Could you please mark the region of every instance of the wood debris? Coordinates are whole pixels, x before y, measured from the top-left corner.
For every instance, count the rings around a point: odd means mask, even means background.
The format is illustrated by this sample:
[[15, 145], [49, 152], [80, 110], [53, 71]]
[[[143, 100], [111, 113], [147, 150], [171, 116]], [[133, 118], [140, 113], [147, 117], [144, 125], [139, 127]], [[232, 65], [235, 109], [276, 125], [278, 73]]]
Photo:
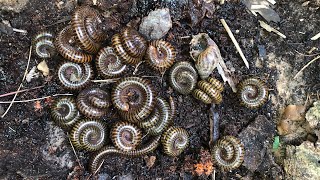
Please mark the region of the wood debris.
[[311, 40], [316, 40], [320, 38], [320, 31], [319, 33], [312, 37]]
[[269, 32], [273, 32], [279, 35], [280, 37], [285, 38], [286, 38], [286, 36], [280, 32], [269, 25], [262, 21], [259, 21], [261, 27], [263, 28]]
[[42, 61], [42, 62], [37, 65], [37, 69], [42, 72], [42, 73], [44, 76], [48, 76], [49, 74], [49, 69], [45, 60]]
[[276, 22], [280, 22], [280, 16], [272, 9], [271, 5], [274, 5], [276, 2], [273, 0], [242, 0], [242, 1], [251, 12], [252, 12], [256, 17], [258, 12], [263, 18], [269, 22], [271, 21]]

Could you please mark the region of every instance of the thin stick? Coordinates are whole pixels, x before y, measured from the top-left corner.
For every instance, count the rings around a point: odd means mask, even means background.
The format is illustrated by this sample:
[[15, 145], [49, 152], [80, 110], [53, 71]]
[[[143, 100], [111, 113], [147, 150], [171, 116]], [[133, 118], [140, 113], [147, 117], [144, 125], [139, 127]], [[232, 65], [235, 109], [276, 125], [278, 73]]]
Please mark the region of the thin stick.
[[300, 73], [303, 73], [301, 72], [305, 69], [311, 64], [317, 60], [320, 59], [320, 55], [318, 56], [313, 59], [308, 63], [295, 75], [293, 79], [296, 79]]
[[36, 89], [39, 89], [44, 87], [44, 85], [40, 86], [39, 86], [31, 88], [18, 91], [14, 91], [14, 92], [7, 93], [0, 95], [0, 97], [4, 97], [18, 93], [24, 92]]
[[100, 170], [105, 160], [104, 158], [103, 160], [97, 169], [94, 173], [93, 176]]
[[26, 34], [28, 32], [26, 30], [14, 28], [12, 30], [15, 32], [22, 33]]
[[80, 162], [80, 159], [79, 159], [74, 147], [70, 139], [69, 133], [67, 133], [68, 138], [69, 142], [70, 143], [73, 150], [73, 154], [74, 153], [78, 163], [81, 168], [84, 168]]
[[142, 61], [138, 63], [135, 68], [133, 74], [134, 76], [138, 71], [139, 66], [145, 61]]
[[[34, 101], [45, 99], [52, 97], [61, 96], [71, 96], [74, 94], [54, 94], [56, 95], [47, 96], [33, 99], [23, 100], [17, 101], [13, 101], [15, 103], [22, 103]], [[0, 101], [0, 104], [8, 104], [12, 102], [12, 101], [4, 101]]]
[[91, 80], [92, 82], [97, 83], [111, 83], [115, 82], [121, 78], [113, 78], [115, 79], [111, 79], [99, 80]]
[[4, 118], [7, 113], [8, 113], [16, 98], [22, 86], [23, 81], [24, 81], [27, 74], [30, 62], [32, 50], [32, 45], [31, 45], [29, 50], [29, 54], [28, 58], [27, 67], [26, 67], [24, 75], [22, 80], [17, 91], [14, 96], [9, 106], [6, 111], [2, 114], [1, 118]]
[[220, 19], [220, 20], [222, 24], [226, 30], [228, 34], [236, 48], [240, 55], [247, 68], [249, 69], [249, 64], [240, 47], [234, 36], [229, 27], [225, 21], [224, 19]]

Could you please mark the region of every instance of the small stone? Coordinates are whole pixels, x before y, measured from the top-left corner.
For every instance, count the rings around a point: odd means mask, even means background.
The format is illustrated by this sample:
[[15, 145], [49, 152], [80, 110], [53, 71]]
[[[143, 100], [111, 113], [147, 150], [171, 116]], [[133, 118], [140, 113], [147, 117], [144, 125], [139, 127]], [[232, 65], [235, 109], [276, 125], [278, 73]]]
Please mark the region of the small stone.
[[312, 107], [307, 111], [306, 115], [306, 119], [309, 124], [311, 128], [314, 128], [319, 124], [320, 120], [320, 101], [316, 101], [315, 103], [314, 101], [313, 107]]
[[169, 10], [168, 8], [165, 8], [161, 9], [157, 9], [153, 11], [150, 12], [148, 16], [143, 18], [139, 28], [139, 32], [144, 35], [149, 39], [159, 39], [166, 35], [169, 30], [170, 30], [172, 26], [172, 22]]

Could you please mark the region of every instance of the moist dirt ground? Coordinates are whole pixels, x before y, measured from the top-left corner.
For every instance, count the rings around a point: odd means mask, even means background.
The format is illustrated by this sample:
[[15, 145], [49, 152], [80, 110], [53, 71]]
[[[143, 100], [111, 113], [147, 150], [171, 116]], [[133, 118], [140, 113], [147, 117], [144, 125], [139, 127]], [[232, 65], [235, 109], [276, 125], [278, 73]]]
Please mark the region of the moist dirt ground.
[[[269, 23], [288, 37], [284, 39], [259, 27], [259, 20], [263, 20], [262, 16], [257, 17], [250, 13], [242, 3], [236, 2], [227, 2], [223, 5], [216, 4], [205, 14], [212, 13], [210, 17], [202, 15], [203, 11], [195, 1], [140, 1], [136, 1], [105, 1], [102, 11], [106, 11], [113, 4], [111, 16], [118, 17], [110, 25], [109, 37], [105, 44], [110, 46], [110, 37], [131, 21], [133, 24], [156, 8], [169, 7], [173, 22], [173, 26], [164, 38], [175, 46], [178, 52], [177, 61], [187, 60], [192, 61], [189, 55], [189, 36], [202, 32], [207, 33], [217, 44], [225, 61], [232, 70], [232, 75], [237, 83], [247, 77], [257, 77], [263, 79], [270, 90], [269, 100], [263, 107], [256, 110], [251, 110], [240, 105], [237, 96], [226, 83], [223, 95], [223, 103], [216, 107], [221, 119], [220, 128], [220, 136], [231, 135], [236, 136], [250, 124], [259, 115], [263, 115], [274, 123], [275, 127], [279, 117], [279, 110], [288, 104], [303, 104], [308, 94], [313, 98], [319, 88], [320, 79], [319, 62], [312, 63], [297, 79], [293, 80], [293, 76], [313, 57], [305, 53], [313, 47], [318, 48], [311, 53], [319, 53], [320, 46], [319, 40], [311, 41], [311, 37], [319, 32], [320, 26], [320, 13], [316, 1], [311, 1], [307, 6], [302, 6], [303, 1], [294, 1], [288, 0], [278, 1], [274, 8], [281, 18], [280, 23]], [[85, 167], [81, 170], [65, 133], [54, 125], [50, 116], [50, 100], [40, 100], [41, 108], [35, 108], [35, 102], [17, 103], [13, 104], [8, 114], [0, 120], [0, 179], [85, 179], [89, 177], [87, 170], [87, 164], [90, 153], [82, 151], [76, 151], [81, 163]], [[201, 150], [209, 150], [210, 131], [209, 122], [209, 111], [210, 107], [196, 100], [190, 95], [184, 96], [172, 91], [169, 86], [166, 73], [161, 82], [161, 75], [149, 69], [146, 65], [142, 64], [136, 74], [141, 75], [158, 76], [150, 78], [159, 95], [166, 98], [173, 97], [177, 107], [177, 114], [173, 124], [186, 128], [190, 134], [190, 145], [180, 157], [174, 158], [165, 156], [160, 147], [149, 156], [131, 159], [122, 157], [107, 157], [98, 175], [90, 178], [109, 179], [210, 179], [213, 176], [197, 175], [192, 169], [194, 164], [198, 163], [201, 157]], [[30, 0], [20, 13], [0, 10], [0, 20], [8, 20], [14, 28], [26, 30], [27, 34], [17, 32], [0, 34], [0, 94], [16, 91], [20, 84], [26, 67], [32, 38], [36, 33], [44, 29], [57, 33], [69, 23], [69, 18], [77, 2], [72, 1], [51, 1]], [[30, 99], [50, 95], [62, 93], [78, 93], [66, 91], [58, 82], [57, 75], [57, 67], [62, 61], [62, 57], [58, 56], [47, 61], [50, 71], [50, 79], [40, 76], [29, 82], [23, 82], [23, 89], [44, 85], [43, 88], [21, 93], [17, 96], [16, 100]], [[216, 168], [216, 179], [239, 179], [243, 177], [270, 179], [281, 179], [285, 178], [282, 170], [273, 170], [277, 165], [262, 159], [264, 167], [258, 168], [255, 172], [251, 172], [243, 166], [236, 170], [225, 173]], [[224, 17], [233, 32], [249, 62], [250, 69], [246, 68], [229, 37], [219, 20]], [[109, 116], [102, 118], [107, 122], [113, 122], [120, 118], [114, 111]], [[29, 69], [35, 66], [42, 61], [33, 54], [31, 58]], [[151, 168], [147, 163], [151, 156], [157, 157]], [[10, 101], [14, 96], [1, 97], [0, 101]], [[9, 104], [0, 104], [0, 111], [4, 111]], [[215, 69], [213, 76], [222, 79]], [[276, 134], [276, 130], [270, 130], [271, 138]], [[272, 138], [267, 147], [272, 148]], [[97, 74], [94, 79], [102, 79]], [[111, 85], [103, 85], [109, 89]]]

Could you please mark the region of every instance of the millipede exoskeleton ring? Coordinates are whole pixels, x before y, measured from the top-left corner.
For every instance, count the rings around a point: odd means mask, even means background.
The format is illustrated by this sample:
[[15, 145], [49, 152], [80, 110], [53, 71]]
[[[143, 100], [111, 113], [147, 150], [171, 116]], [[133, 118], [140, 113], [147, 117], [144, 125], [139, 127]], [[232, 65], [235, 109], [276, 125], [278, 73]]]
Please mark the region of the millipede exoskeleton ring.
[[101, 49], [98, 54], [95, 61], [97, 70], [101, 73], [100, 74], [107, 78], [112, 78], [120, 76], [125, 70], [126, 69], [126, 65], [122, 64], [121, 60], [118, 55], [116, 55], [112, 47], [106, 47], [102, 49]]
[[142, 137], [142, 133], [140, 129], [135, 125], [131, 123], [127, 122], [118, 122], [112, 127], [111, 132], [111, 139], [116, 148], [117, 148], [122, 151], [131, 151], [135, 149], [141, 143]]
[[41, 58], [50, 58], [56, 53], [54, 43], [54, 37], [53, 33], [46, 31], [44, 31], [39, 33], [34, 37], [33, 42], [33, 48], [36, 55]]
[[248, 78], [240, 83], [239, 85], [239, 89], [240, 103], [245, 106], [249, 108], [257, 108], [261, 106], [267, 101], [268, 97], [268, 89], [264, 82], [261, 81], [261, 80], [254, 78]]
[[189, 137], [188, 133], [185, 129], [178, 127], [176, 127], [172, 126], [164, 132], [161, 141], [163, 146], [164, 152], [168, 155], [172, 156], [176, 156], [180, 155], [187, 146], [188, 146], [189, 142]]

